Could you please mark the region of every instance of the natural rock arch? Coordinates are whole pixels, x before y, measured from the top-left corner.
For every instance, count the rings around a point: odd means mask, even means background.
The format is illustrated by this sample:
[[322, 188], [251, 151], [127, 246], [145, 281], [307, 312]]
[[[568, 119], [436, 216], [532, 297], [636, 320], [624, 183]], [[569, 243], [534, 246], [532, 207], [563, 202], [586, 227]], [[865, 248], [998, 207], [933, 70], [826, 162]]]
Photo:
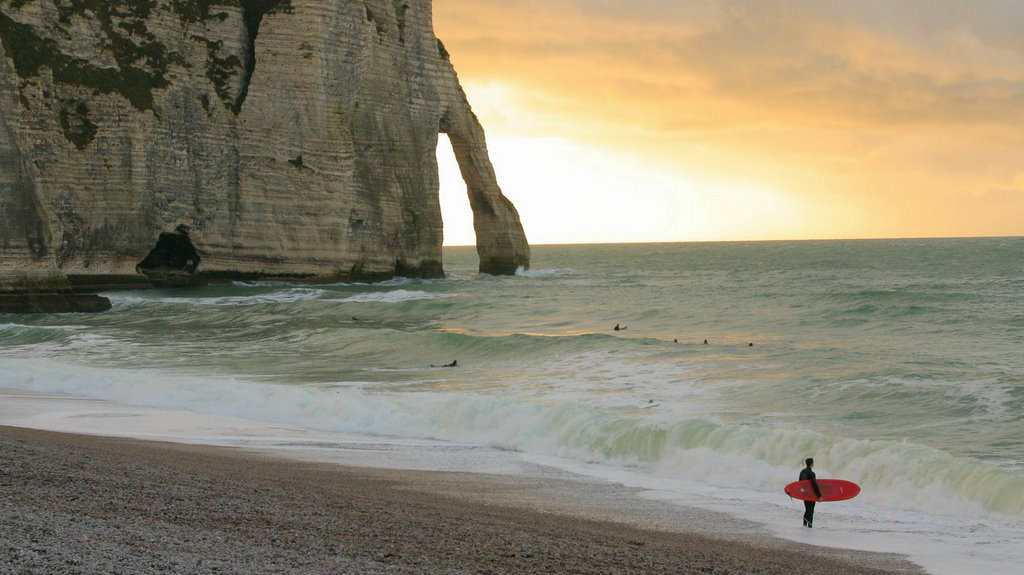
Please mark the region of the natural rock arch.
[[[479, 272], [497, 275], [513, 275], [520, 268], [528, 268], [530, 263], [530, 248], [517, 209], [503, 194], [499, 186], [487, 149], [484, 129], [470, 106], [454, 70], [449, 63], [451, 84], [450, 88], [452, 98], [439, 123], [439, 132], [448, 136], [466, 186], [473, 215], [477, 249], [480, 260]], [[442, 45], [441, 50], [447, 61], [446, 53]]]

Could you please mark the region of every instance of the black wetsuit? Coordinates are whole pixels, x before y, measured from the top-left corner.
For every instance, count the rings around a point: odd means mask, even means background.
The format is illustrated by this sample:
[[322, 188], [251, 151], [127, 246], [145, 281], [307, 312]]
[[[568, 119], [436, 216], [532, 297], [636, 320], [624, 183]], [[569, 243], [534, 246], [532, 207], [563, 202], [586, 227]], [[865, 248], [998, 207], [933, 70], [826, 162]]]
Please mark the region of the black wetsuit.
[[[799, 481], [810, 480], [813, 488], [818, 497], [821, 498], [821, 492], [816, 481], [816, 475], [809, 466], [800, 472]], [[804, 501], [805, 507], [805, 513], [803, 517], [803, 525], [806, 527], [812, 527], [814, 510], [816, 501]]]

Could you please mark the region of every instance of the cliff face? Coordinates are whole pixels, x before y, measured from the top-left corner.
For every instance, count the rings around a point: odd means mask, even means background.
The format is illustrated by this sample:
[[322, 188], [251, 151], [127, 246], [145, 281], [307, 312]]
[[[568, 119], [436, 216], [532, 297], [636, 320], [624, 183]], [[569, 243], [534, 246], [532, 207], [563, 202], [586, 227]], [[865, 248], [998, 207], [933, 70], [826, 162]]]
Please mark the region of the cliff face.
[[509, 273], [529, 263], [529, 250], [517, 212], [499, 189], [487, 154], [483, 131], [467, 101], [443, 45], [434, 37], [429, 0], [0, 0], [0, 286], [8, 290], [114, 280], [164, 273], [163, 268], [140, 266], [164, 235], [179, 229], [201, 258], [197, 274], [210, 277], [382, 278], [397, 275], [433, 276], [441, 273], [442, 228], [435, 153], [439, 132], [448, 132], [470, 192], [482, 272]]

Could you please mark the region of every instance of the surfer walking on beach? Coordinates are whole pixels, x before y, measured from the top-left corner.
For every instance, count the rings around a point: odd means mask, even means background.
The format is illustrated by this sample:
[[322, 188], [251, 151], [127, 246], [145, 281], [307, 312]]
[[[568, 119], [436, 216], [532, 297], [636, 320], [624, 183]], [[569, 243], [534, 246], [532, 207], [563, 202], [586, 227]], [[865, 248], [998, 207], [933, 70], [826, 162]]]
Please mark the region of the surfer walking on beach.
[[[799, 477], [799, 481], [810, 481], [814, 491], [820, 501], [822, 497], [820, 489], [816, 481], [816, 476], [812, 469], [814, 462], [813, 458], [807, 458], [805, 462], [806, 466], [800, 473]], [[804, 501], [805, 511], [803, 518], [803, 525], [808, 528], [812, 528], [814, 510], [816, 501]]]

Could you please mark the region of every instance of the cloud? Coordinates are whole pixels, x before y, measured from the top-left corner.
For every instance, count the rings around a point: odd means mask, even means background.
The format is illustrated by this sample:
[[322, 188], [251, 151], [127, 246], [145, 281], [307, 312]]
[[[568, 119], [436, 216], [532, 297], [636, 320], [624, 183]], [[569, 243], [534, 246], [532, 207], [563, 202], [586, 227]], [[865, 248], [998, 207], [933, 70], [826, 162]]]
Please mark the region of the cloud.
[[[924, 212], [878, 216], [893, 233], [904, 228], [915, 234], [981, 233], [987, 218], [1000, 233], [1024, 233], [1024, 213], [1017, 198], [1020, 150], [1024, 149], [1024, 38], [1018, 25], [1024, 21], [1024, 3], [1013, 0], [863, 0], [859, 2], [825, 0], [435, 0], [435, 24], [465, 82], [476, 89], [513, 91], [526, 119], [504, 116], [496, 127], [502, 134], [563, 137], [637, 152], [663, 162], [717, 174], [736, 174], [800, 196], [847, 196], [851, 206], [879, 211], [893, 205], [911, 211], [929, 198], [942, 202]], [[990, 195], [973, 210], [969, 199], [982, 189], [1005, 191]], [[971, 229], [957, 228], [956, 215], [968, 209]]]
[[[863, 122], [970, 122], [1024, 119], [1024, 43], [1009, 36], [1003, 21], [1024, 21], [1024, 5], [993, 2], [785, 2], [777, 0], [750, 2], [585, 1], [447, 0], [437, 4], [444, 36], [464, 48], [454, 54], [474, 77], [513, 75], [544, 88], [606, 100], [655, 105], [660, 116], [679, 116], [667, 100], [675, 97], [707, 109], [709, 97], [732, 105], [738, 121], [745, 122], [751, 113], [761, 114], [767, 109], [786, 121], [824, 119]], [[989, 3], [1006, 12], [1003, 18], [995, 17], [984, 8]], [[719, 122], [728, 126], [731, 115]]]

